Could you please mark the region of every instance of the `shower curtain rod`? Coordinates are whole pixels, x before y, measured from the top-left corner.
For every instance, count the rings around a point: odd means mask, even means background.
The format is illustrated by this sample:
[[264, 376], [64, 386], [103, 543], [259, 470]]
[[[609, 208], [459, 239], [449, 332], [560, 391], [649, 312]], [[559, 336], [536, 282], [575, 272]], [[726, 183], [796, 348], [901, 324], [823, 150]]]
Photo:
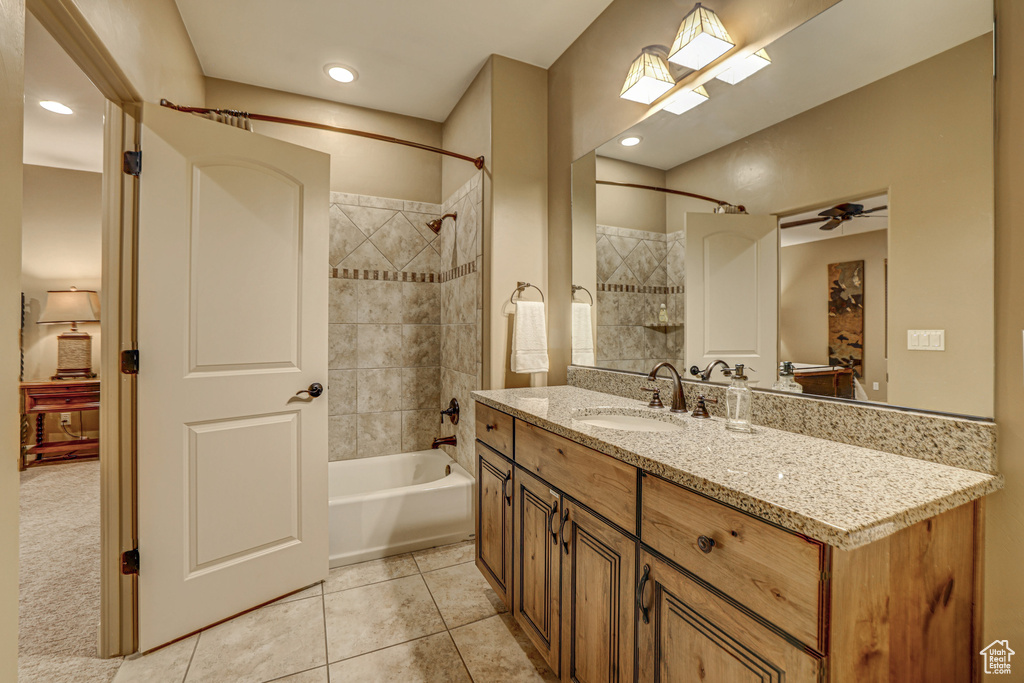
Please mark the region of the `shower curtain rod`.
[[[679, 190], [639, 184], [602, 180], [596, 180], [597, 184], [643, 189], [671, 194], [681, 195], [706, 201], [722, 206], [735, 206], [727, 202], [710, 197]], [[737, 206], [741, 211], [746, 209], [742, 206]]]
[[176, 105], [166, 99], [160, 99], [161, 106], [188, 113], [198, 113], [203, 114], [214, 113], [247, 118], [254, 120], [311, 128], [351, 135], [407, 146], [452, 157], [472, 163], [478, 169], [483, 169], [485, 159], [484, 156], [474, 158], [447, 150], [420, 143], [393, 137], [352, 129], [338, 127], [303, 120], [259, 114], [245, 112], [237, 110], [195, 107]]

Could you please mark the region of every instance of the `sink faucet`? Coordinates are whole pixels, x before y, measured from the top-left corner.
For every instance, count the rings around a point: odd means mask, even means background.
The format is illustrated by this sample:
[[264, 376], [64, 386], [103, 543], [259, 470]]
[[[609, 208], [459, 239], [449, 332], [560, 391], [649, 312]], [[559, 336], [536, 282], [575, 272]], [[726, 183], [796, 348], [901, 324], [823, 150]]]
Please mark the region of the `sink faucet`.
[[719, 365], [724, 366], [725, 370], [722, 371], [728, 374], [728, 370], [731, 366], [723, 360], [716, 360], [711, 363], [702, 371], [696, 364], [690, 368], [690, 373], [695, 376], [699, 377], [703, 381], [708, 381], [714, 369]]
[[681, 413], [687, 412], [687, 408], [685, 398], [682, 387], [682, 379], [679, 373], [674, 366], [667, 362], [659, 362], [651, 371], [648, 376], [648, 381], [654, 381], [659, 370], [665, 366], [672, 372], [673, 386], [672, 400], [670, 412]]

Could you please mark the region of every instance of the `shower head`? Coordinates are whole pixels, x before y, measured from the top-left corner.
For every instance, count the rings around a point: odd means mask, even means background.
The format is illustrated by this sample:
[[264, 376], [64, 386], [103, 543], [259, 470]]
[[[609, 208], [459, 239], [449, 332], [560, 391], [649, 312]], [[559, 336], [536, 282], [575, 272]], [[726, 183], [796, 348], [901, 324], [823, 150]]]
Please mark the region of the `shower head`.
[[439, 234], [444, 220], [449, 217], [457, 221], [457, 212], [453, 212], [445, 215], [437, 219], [430, 221], [426, 224], [428, 228], [432, 230], [435, 234]]

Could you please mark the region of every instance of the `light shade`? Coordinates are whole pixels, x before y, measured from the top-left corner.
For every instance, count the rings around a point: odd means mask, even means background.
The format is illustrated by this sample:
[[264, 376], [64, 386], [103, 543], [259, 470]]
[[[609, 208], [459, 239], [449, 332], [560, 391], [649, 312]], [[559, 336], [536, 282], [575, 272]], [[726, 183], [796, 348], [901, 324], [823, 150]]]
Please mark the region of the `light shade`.
[[735, 46], [728, 33], [715, 13], [698, 3], [684, 18], [669, 53], [668, 61], [696, 70], [702, 69]]
[[709, 99], [709, 95], [703, 86], [698, 86], [691, 90], [684, 90], [674, 95], [668, 100], [664, 106], [664, 110], [679, 115], [705, 102]]
[[99, 316], [93, 305], [92, 299], [93, 291], [72, 289], [65, 291], [49, 291], [44, 311], [37, 322], [41, 324], [50, 324], [88, 322], [99, 322]]
[[764, 49], [761, 49], [732, 66], [718, 75], [718, 79], [734, 85], [767, 66], [771, 64], [771, 60]]
[[650, 104], [674, 86], [675, 82], [669, 72], [668, 66], [661, 54], [650, 48], [646, 48], [631, 65], [619, 97], [645, 104]]

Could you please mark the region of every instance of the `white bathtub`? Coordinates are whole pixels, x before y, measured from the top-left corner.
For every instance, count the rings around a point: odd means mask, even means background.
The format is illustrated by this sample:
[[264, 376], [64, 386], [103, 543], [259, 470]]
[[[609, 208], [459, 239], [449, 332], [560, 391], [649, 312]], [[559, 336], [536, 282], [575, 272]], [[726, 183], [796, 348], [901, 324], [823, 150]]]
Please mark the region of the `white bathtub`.
[[336, 567], [469, 539], [473, 533], [473, 478], [440, 449], [328, 463], [329, 496], [330, 566]]

